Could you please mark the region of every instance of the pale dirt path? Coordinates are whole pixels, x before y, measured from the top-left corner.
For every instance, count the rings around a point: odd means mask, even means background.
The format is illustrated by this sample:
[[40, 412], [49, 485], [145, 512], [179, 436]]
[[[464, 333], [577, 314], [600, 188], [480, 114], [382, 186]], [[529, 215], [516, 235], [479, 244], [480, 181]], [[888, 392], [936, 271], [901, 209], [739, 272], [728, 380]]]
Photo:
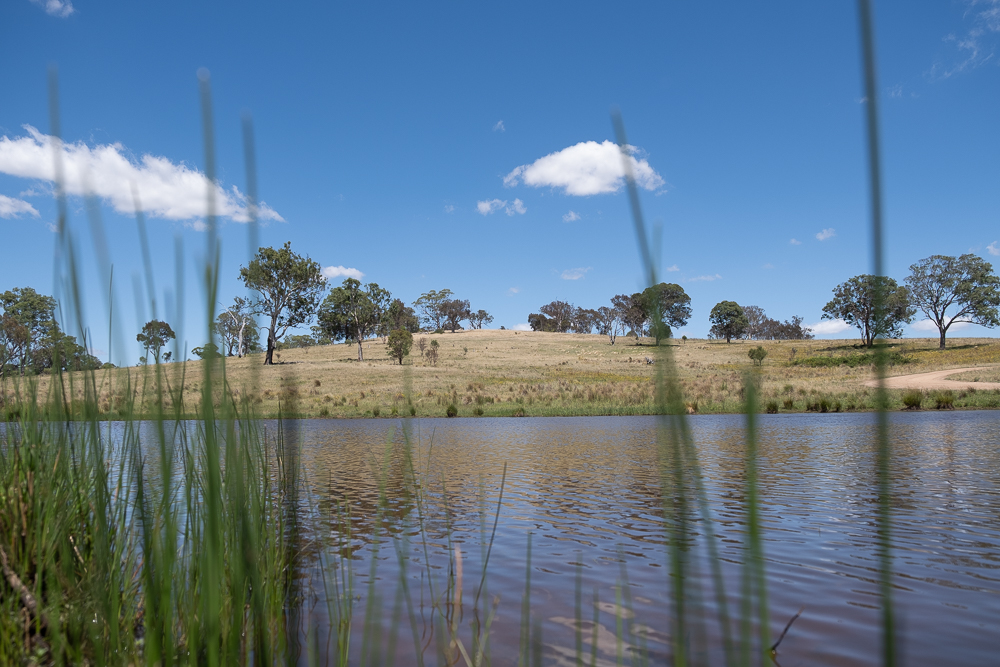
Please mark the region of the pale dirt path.
[[[925, 390], [936, 389], [1000, 389], [1000, 383], [963, 381], [946, 379], [948, 376], [968, 371], [984, 370], [986, 367], [978, 367], [962, 368], [891, 377], [886, 378], [885, 383], [886, 388], [893, 389], [921, 389]], [[866, 386], [873, 387], [877, 386], [877, 380], [871, 380], [862, 383]]]

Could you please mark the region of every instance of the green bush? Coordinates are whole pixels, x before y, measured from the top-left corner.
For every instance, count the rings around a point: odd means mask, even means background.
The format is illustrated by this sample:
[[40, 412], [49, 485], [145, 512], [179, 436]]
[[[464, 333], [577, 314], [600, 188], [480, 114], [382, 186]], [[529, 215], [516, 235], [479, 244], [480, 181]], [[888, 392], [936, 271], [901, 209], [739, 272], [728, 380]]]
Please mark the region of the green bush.
[[924, 398], [923, 392], [915, 389], [910, 389], [903, 394], [902, 401], [906, 409], [916, 410], [920, 409]]
[[774, 414], [778, 413], [778, 404], [776, 400], [772, 400], [767, 403], [766, 408], [766, 412], [769, 414]]
[[789, 410], [794, 409], [794, 400], [790, 398], [788, 398], [783, 401], [783, 405], [784, 409]]
[[411, 405], [409, 408], [409, 412], [410, 416], [415, 416], [416, 412], [416, 410], [415, 406]]
[[751, 348], [748, 352], [749, 357], [757, 366], [761, 366], [768, 353], [766, 349], [762, 346], [758, 346], [754, 348]]
[[943, 390], [945, 391], [940, 391], [934, 394], [933, 398], [935, 402], [935, 409], [954, 409], [954, 399], [955, 401], [954, 393], [950, 390]]
[[[821, 368], [826, 367], [835, 367], [843, 365], [855, 367], [875, 364], [875, 354], [870, 352], [856, 353], [838, 356], [818, 356], [791, 360], [790, 365]], [[891, 351], [886, 354], [886, 364], [891, 365], [901, 365], [911, 363], [913, 359], [896, 351]]]
[[446, 409], [446, 416], [450, 418], [452, 417], [456, 417], [458, 413], [457, 407], [453, 404], [449, 404]]
[[477, 416], [483, 416], [484, 412], [483, 408], [477, 406], [474, 410], [474, 415]]
[[380, 408], [376, 406], [372, 409], [372, 413], [373, 417], [379, 417], [380, 415]]

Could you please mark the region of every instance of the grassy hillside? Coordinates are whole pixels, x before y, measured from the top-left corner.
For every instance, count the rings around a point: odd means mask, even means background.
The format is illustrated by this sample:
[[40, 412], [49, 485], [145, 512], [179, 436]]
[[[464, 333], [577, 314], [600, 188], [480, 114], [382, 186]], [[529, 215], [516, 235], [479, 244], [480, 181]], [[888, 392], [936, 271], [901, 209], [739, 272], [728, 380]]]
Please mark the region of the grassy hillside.
[[[656, 367], [645, 360], [662, 358], [651, 341], [620, 338], [613, 347], [606, 336], [485, 330], [416, 335], [413, 350], [402, 366], [389, 359], [382, 339], [365, 343], [365, 362], [358, 363], [356, 345], [344, 344], [280, 351], [273, 367], [262, 367], [262, 355], [226, 359], [225, 370], [233, 398], [253, 400], [264, 417], [276, 415], [279, 409], [304, 416], [327, 417], [389, 416], [410, 414], [411, 404], [416, 416], [444, 416], [448, 405], [455, 405], [459, 416], [646, 414], [652, 413]], [[744, 374], [751, 371], [761, 384], [761, 406], [773, 401], [781, 412], [870, 410], [872, 391], [861, 384], [872, 377], [871, 354], [852, 340], [740, 342], [689, 340], [669, 343], [691, 410], [700, 413], [739, 412]], [[954, 339], [944, 351], [937, 350], [937, 339], [907, 339], [890, 343], [891, 376], [981, 365], [1000, 364], [1000, 341], [993, 339]], [[139, 395], [155, 378], [150, 368], [129, 368], [97, 373], [100, 411], [113, 417], [125, 391]], [[164, 379], [174, 396], [167, 406], [191, 411], [201, 396], [203, 360], [164, 365]], [[1000, 407], [1000, 393], [956, 391], [956, 407]], [[440, 342], [439, 361], [432, 366], [415, 345], [421, 338]], [[769, 352], [762, 366], [754, 368], [746, 352], [760, 344]], [[30, 388], [30, 384], [7, 381], [6, 405], [13, 406], [12, 393]], [[37, 378], [39, 392], [45, 392], [49, 378]], [[893, 395], [899, 407], [902, 396]]]

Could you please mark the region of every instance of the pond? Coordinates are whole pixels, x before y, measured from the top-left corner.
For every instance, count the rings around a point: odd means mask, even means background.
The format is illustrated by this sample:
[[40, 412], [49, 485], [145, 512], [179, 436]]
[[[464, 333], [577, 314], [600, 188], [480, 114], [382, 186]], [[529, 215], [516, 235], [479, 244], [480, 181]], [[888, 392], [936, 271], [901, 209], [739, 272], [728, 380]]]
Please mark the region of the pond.
[[[489, 644], [492, 665], [516, 665], [523, 640], [545, 664], [572, 664], [577, 657], [579, 613], [582, 650], [588, 665], [595, 635], [597, 664], [666, 662], [671, 652], [672, 617], [670, 571], [655, 417], [589, 417], [585, 418], [421, 419], [404, 422], [388, 420], [315, 420], [295, 422], [305, 483], [299, 501], [304, 512], [316, 519], [350, 511], [350, 534], [344, 521], [320, 521], [324, 528], [303, 528], [306, 624], [322, 625], [331, 583], [323, 585], [320, 562], [329, 576], [338, 566], [323, 545], [340, 541], [354, 570], [352, 664], [362, 659], [361, 651], [388, 651], [394, 640], [398, 664], [415, 664], [413, 633], [430, 645], [429, 580], [441, 598], [456, 545], [463, 557], [464, 583], [457, 612], [464, 620], [458, 636], [471, 645], [469, 626], [505, 465], [506, 479], [481, 607], [498, 597]], [[802, 611], [778, 649], [779, 665], [870, 665], [881, 664], [873, 414], [763, 415], [759, 421], [760, 496], [771, 637], [776, 638], [798, 610]], [[996, 665], [1000, 639], [1000, 423], [995, 412], [922, 412], [891, 414], [893, 579], [901, 664]], [[731, 616], [740, 611], [740, 568], [745, 558], [744, 419], [740, 416], [698, 416], [690, 419], [713, 521]], [[690, 646], [697, 660], [719, 665], [720, 637], [702, 522], [693, 517], [687, 553], [691, 562]], [[380, 648], [362, 640], [368, 590], [376, 592], [380, 607], [369, 623], [381, 628]], [[419, 493], [407, 485], [406, 438], [411, 446]], [[401, 577], [409, 583], [413, 624], [400, 585]], [[530, 615], [522, 613], [528, 572], [530, 576]], [[381, 487], [386, 491], [381, 520], [377, 520]], [[426, 650], [428, 664], [434, 664], [435, 644]]]

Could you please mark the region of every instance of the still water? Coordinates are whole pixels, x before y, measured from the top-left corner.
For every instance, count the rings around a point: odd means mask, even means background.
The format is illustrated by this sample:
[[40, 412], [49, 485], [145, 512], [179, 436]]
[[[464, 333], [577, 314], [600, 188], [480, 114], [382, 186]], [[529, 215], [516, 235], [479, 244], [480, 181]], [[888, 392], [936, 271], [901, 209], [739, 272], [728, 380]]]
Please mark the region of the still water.
[[[304, 533], [308, 623], [323, 624], [326, 595], [318, 567], [335, 573], [338, 562], [322, 544], [341, 542], [356, 575], [352, 653], [359, 660], [368, 587], [372, 584], [381, 602], [382, 651], [395, 627], [397, 664], [414, 664], [412, 630], [405, 604], [394, 621], [401, 575], [410, 585], [419, 641], [430, 643], [428, 578], [440, 597], [456, 544], [463, 556], [462, 639], [469, 647], [472, 606], [495, 513], [504, 465], [507, 479], [482, 600], [499, 600], [490, 638], [491, 665], [517, 664], [530, 535], [530, 623], [544, 664], [573, 664], [578, 610], [582, 618], [582, 650], [589, 665], [595, 617], [598, 664], [667, 662], [672, 639], [669, 564], [655, 418], [639, 417], [562, 418], [409, 420], [404, 435], [402, 422], [387, 420], [314, 420], [297, 423], [304, 488], [300, 506], [315, 519], [351, 509], [351, 534], [343, 521], [322, 521]], [[804, 608], [778, 649], [779, 665], [880, 665], [880, 624], [875, 515], [874, 415], [863, 414], [761, 416], [760, 423], [760, 486], [771, 637], [776, 638], [797, 610]], [[892, 415], [893, 567], [901, 665], [1000, 665], [1000, 412], [923, 412]], [[738, 615], [745, 536], [743, 416], [697, 416], [690, 420], [703, 473], [732, 615]], [[689, 643], [702, 662], [719, 664], [719, 631], [705, 551], [705, 526], [695, 519], [690, 547], [696, 603], [689, 614]], [[405, 438], [410, 438], [423, 504], [406, 490]], [[382, 527], [376, 521], [381, 478], [387, 499]], [[433, 665], [436, 644], [429, 644], [426, 661]]]

